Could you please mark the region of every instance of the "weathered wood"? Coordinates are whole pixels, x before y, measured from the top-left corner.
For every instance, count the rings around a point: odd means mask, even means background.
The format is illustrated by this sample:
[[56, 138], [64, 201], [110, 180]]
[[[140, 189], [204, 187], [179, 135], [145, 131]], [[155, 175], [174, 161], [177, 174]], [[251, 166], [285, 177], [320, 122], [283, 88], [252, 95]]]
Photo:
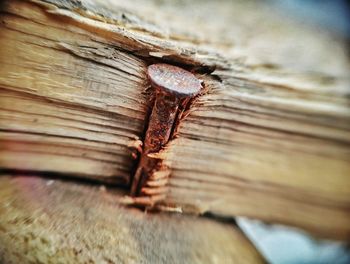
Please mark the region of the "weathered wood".
[[197, 72], [197, 76], [205, 81], [206, 93], [199, 97], [178, 127], [177, 136], [161, 154], [171, 171], [170, 191], [166, 202], [181, 207], [184, 211], [207, 212], [228, 216], [241, 215], [298, 226], [325, 236], [348, 239], [350, 234], [350, 160], [349, 61], [345, 55], [345, 44], [328, 33], [314, 30], [285, 18], [257, 3], [246, 4], [227, 1], [213, 2], [193, 1], [179, 5], [140, 1], [129, 3], [125, 1], [82, 1], [80, 6], [73, 1], [16, 1], [6, 1], [1, 15], [0, 46], [1, 128], [1, 155], [0, 164], [1, 168], [56, 172], [125, 184], [129, 184], [149, 109], [145, 67], [149, 62], [164, 61], [182, 65]]
[[119, 206], [118, 201], [124, 192], [107, 193], [105, 189], [94, 186], [76, 184], [71, 182], [67, 183], [56, 180], [49, 180], [32, 177], [0, 177], [0, 263], [7, 263], [265, 263], [261, 257], [244, 236], [232, 223], [221, 223], [208, 219], [175, 214], [148, 214], [132, 208], [127, 209]]
[[37, 6], [24, 2], [11, 1], [5, 8], [2, 19], [0, 59], [2, 66], [0, 70], [1, 94], [1, 130], [2, 149], [1, 168], [18, 168], [18, 161], [21, 160], [20, 169], [76, 174], [87, 177], [111, 177], [117, 182], [128, 183], [131, 174], [132, 160], [128, 144], [133, 141], [142, 133], [147, 107], [146, 98], [142, 93], [144, 89], [143, 70], [145, 63], [134, 56], [99, 43], [102, 39], [90, 40], [91, 35], [79, 34], [79, 27], [70, 26], [75, 30], [69, 30], [69, 23], [51, 16]]

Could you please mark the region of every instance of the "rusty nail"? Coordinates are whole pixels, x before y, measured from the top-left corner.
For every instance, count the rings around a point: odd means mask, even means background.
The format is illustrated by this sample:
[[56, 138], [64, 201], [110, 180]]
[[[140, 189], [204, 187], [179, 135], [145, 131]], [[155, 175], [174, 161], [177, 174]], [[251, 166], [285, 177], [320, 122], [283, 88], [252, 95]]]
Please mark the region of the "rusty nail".
[[201, 81], [195, 77], [192, 73], [176, 66], [161, 63], [150, 65], [147, 70], [147, 75], [156, 93], [155, 101], [149, 121], [144, 142], [144, 147], [138, 168], [135, 174], [131, 191], [131, 195], [138, 196], [144, 183], [151, 177], [156, 165], [156, 162], [150, 158], [148, 154], [159, 152], [164, 145], [168, 142], [174, 125], [178, 109], [180, 104], [198, 94], [202, 87], [201, 85]]

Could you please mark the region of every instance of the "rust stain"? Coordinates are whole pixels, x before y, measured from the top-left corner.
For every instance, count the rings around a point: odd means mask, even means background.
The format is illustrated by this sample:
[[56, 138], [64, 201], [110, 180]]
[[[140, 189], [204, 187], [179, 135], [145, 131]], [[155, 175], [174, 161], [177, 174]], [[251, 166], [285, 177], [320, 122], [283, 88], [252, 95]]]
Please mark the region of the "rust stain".
[[199, 94], [202, 88], [201, 81], [190, 72], [178, 67], [166, 64], [153, 64], [148, 67], [147, 71], [147, 75], [152, 86], [155, 90], [155, 98], [146, 133], [140, 160], [135, 174], [131, 188], [132, 203], [140, 205], [152, 207], [157, 203], [165, 199], [168, 191], [167, 183], [171, 172], [163, 163], [159, 153], [176, 133], [174, 131], [193, 97]]

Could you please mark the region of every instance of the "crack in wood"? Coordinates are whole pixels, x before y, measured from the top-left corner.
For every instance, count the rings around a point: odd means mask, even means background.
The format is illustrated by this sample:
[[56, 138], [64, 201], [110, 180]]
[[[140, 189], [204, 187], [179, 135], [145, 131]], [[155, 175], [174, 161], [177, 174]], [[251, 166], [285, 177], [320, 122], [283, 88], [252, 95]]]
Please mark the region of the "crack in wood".
[[[167, 157], [161, 154], [162, 152], [174, 138], [178, 137], [177, 130], [181, 122], [190, 112], [190, 108], [194, 101], [207, 90], [202, 81], [201, 88], [201, 93], [193, 97], [186, 97], [183, 99], [176, 99], [175, 103], [174, 114], [168, 116], [164, 113], [168, 111], [170, 112], [174, 111], [167, 108], [172, 107], [173, 102], [165, 103], [164, 98], [155, 100], [153, 96], [151, 101], [153, 105], [152, 112], [147, 119], [147, 129], [143, 135], [144, 143], [144, 148], [140, 155], [133, 179], [132, 178], [131, 192], [133, 203], [139, 205], [146, 206], [150, 208], [154, 208], [156, 204], [158, 209], [162, 206], [162, 210], [174, 210], [172, 206], [161, 204], [166, 198], [169, 189], [167, 186], [171, 172], [170, 167], [162, 162]], [[162, 143], [151, 143], [156, 145], [160, 144], [160, 150], [158, 147], [150, 152], [145, 145], [146, 134], [151, 125], [153, 126], [159, 122], [169, 122], [168, 119], [160, 120], [153, 124], [150, 123], [150, 116], [155, 113], [166, 118], [174, 118], [174, 120], [169, 121], [172, 123], [167, 141]], [[169, 125], [164, 125], [164, 127], [159, 127], [159, 133], [151, 130], [152, 137], [151, 142], [161, 140], [156, 138], [157, 136], [161, 137], [162, 133], [161, 130], [169, 128], [164, 128]], [[156, 91], [158, 97], [164, 95], [158, 95], [160, 91]], [[171, 100], [168, 97], [166, 100]], [[168, 109], [163, 109], [165, 107]]]

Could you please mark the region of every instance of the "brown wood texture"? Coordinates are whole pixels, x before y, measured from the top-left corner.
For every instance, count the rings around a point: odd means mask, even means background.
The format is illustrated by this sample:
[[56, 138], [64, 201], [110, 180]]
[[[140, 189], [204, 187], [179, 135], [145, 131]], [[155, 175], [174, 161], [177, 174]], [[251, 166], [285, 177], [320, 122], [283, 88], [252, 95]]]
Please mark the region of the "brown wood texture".
[[39, 178], [35, 177], [14, 177], [2, 176], [0, 180], [0, 263], [7, 263], [265, 263], [260, 255], [233, 223], [220, 223], [210, 219], [174, 214], [159, 213], [155, 214], [144, 213], [136, 209], [120, 207], [117, 201], [124, 195], [122, 191], [111, 193], [99, 187]]
[[199, 97], [178, 128], [177, 135], [160, 155], [171, 170], [170, 189], [166, 202], [181, 207], [184, 212], [209, 212], [224, 216], [243, 215], [268, 221], [298, 226], [326, 237], [348, 239], [350, 234], [350, 159], [349, 62], [344, 41], [330, 34], [304, 25], [272, 11], [261, 3], [193, 1], [186, 3], [160, 4], [156, 1], [80, 1], [16, 1], [5, 1], [2, 7], [0, 37], [0, 88], [1, 168], [42, 172], [53, 172], [65, 175], [92, 178], [128, 186], [149, 111], [150, 92], [145, 75], [145, 67], [152, 62], [166, 62], [183, 66], [193, 71], [204, 81], [206, 93]]

